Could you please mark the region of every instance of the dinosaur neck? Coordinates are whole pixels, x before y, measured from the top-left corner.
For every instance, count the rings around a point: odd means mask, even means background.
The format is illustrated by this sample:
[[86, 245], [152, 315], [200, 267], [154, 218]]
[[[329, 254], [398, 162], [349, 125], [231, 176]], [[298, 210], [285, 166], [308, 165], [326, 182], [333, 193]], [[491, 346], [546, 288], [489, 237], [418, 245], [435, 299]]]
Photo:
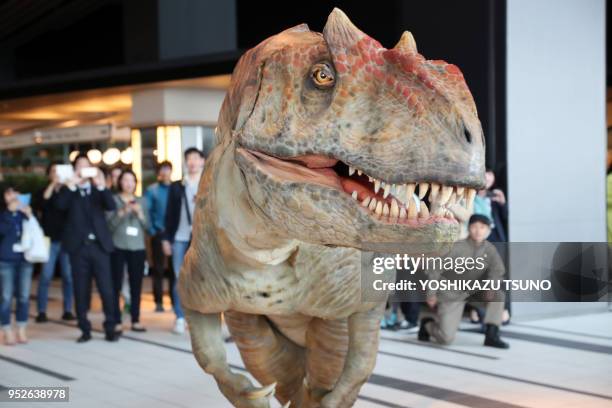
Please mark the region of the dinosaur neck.
[[215, 189], [215, 203], [217, 210], [216, 229], [223, 235], [217, 239], [226, 241], [220, 247], [222, 251], [235, 252], [228, 255], [232, 258], [247, 263], [255, 263], [271, 265], [277, 265], [288, 259], [297, 247], [298, 241], [284, 237], [269, 228], [270, 223], [263, 219], [261, 215], [253, 208], [248, 198], [248, 193], [239, 169], [234, 160], [234, 153], [233, 144], [225, 150], [220, 158], [218, 171], [213, 188]]

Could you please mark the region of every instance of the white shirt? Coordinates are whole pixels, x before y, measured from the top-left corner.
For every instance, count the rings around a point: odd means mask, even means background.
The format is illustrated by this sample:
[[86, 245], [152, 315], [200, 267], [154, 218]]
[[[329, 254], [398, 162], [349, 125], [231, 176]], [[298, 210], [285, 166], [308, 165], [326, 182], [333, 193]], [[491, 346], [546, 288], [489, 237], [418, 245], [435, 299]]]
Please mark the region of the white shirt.
[[[193, 221], [193, 216], [195, 205], [195, 196], [197, 192], [199, 177], [194, 181], [191, 181], [188, 177], [184, 180], [185, 196], [187, 200], [187, 206], [181, 199], [181, 209], [179, 223], [174, 240], [176, 241], [189, 242], [191, 239], [192, 224], [191, 226], [189, 222], [189, 218]], [[186, 207], [188, 208], [190, 217], [187, 216]]]

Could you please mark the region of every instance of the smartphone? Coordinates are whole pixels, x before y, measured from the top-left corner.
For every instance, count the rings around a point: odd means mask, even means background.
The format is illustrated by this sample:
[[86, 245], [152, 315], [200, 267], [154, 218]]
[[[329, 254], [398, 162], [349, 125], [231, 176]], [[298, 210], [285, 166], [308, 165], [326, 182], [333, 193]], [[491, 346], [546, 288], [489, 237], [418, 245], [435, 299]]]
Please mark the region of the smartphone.
[[57, 176], [60, 183], [64, 183], [69, 180], [73, 178], [74, 174], [74, 171], [72, 165], [66, 164], [60, 164], [55, 166], [55, 171]]
[[31, 199], [31, 194], [27, 193], [29, 194], [19, 194], [17, 197], [17, 198], [19, 202], [19, 207], [20, 209], [26, 207], [30, 205]]
[[98, 169], [95, 167], [88, 167], [81, 169], [80, 174], [82, 178], [93, 178], [97, 176]]

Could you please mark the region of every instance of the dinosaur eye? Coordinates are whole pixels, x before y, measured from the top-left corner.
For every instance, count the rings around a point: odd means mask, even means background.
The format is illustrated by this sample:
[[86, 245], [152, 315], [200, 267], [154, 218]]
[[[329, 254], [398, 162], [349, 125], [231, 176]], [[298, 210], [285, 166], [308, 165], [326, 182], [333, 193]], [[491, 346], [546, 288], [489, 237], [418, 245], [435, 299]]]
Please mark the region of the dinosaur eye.
[[324, 89], [332, 87], [335, 81], [334, 74], [328, 64], [320, 63], [313, 66], [311, 73], [312, 79], [315, 85], [319, 88]]

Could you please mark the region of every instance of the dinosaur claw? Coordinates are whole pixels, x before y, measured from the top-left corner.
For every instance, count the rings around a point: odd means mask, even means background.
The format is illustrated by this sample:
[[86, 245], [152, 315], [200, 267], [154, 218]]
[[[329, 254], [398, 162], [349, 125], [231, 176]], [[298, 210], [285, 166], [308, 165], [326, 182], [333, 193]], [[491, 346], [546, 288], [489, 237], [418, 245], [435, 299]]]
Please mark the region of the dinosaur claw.
[[248, 399], [252, 400], [267, 397], [271, 397], [273, 396], [275, 392], [276, 382], [273, 383], [264, 387], [260, 388], [250, 391], [245, 392], [245, 397]]
[[287, 403], [282, 406], [282, 408], [289, 408], [291, 404], [291, 401], [288, 401]]

